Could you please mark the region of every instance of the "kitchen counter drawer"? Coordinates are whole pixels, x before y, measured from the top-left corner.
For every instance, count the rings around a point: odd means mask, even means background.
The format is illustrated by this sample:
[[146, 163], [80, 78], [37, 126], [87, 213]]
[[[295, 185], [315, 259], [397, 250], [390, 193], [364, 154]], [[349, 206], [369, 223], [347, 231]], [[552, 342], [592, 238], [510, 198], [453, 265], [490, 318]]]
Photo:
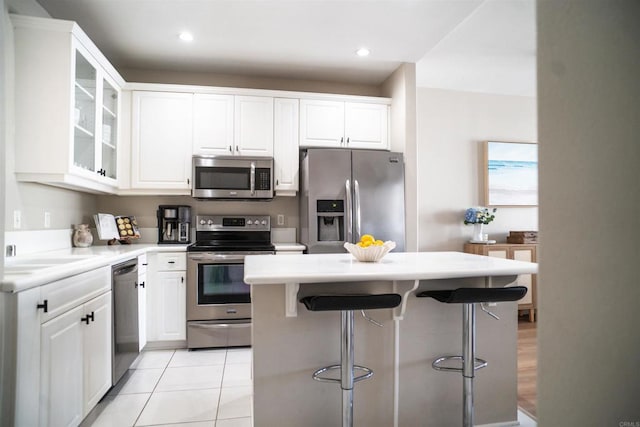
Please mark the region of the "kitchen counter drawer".
[[46, 305], [46, 311], [43, 307], [40, 319], [40, 323], [46, 322], [69, 310], [106, 292], [111, 290], [111, 269], [108, 267], [103, 267], [60, 280], [52, 282], [40, 288], [40, 305]]
[[186, 270], [186, 253], [182, 252], [183, 253], [157, 253], [157, 271], [167, 271]]

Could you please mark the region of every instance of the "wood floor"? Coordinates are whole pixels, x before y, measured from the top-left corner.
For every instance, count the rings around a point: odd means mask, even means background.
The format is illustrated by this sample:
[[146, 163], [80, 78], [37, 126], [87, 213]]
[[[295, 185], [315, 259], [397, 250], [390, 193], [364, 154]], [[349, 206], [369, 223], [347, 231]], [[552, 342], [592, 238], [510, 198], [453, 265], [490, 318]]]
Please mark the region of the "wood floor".
[[529, 322], [528, 316], [520, 316], [518, 324], [518, 406], [526, 412], [535, 417], [537, 416], [537, 339], [537, 322]]

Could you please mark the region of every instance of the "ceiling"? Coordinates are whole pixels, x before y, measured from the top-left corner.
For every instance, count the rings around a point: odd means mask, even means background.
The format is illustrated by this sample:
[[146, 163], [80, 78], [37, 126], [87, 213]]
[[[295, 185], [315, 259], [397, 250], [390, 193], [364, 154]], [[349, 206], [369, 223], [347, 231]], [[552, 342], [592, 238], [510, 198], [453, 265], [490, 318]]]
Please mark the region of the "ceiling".
[[[170, 0], [37, 0], [52, 17], [76, 21], [117, 68], [187, 71], [379, 85], [403, 62], [416, 62], [418, 86], [495, 93], [535, 96], [535, 0]], [[186, 29], [194, 35], [194, 41], [185, 44], [177, 35]], [[354, 52], [364, 45], [372, 51], [367, 58], [358, 57]]]

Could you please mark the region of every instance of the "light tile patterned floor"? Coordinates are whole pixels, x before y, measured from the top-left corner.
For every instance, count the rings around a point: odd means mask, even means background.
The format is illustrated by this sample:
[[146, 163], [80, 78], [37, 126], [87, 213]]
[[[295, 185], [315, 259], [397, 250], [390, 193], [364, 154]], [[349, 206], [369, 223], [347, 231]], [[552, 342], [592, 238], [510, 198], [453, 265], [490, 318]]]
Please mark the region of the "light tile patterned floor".
[[[134, 426], [209, 427], [252, 427], [252, 383], [251, 374], [252, 352], [250, 348], [201, 350], [191, 352], [186, 350], [144, 351], [123, 378], [108, 394], [82, 423], [80, 427], [130, 427]], [[538, 423], [523, 412], [518, 410], [518, 419], [521, 427], [536, 427]]]
[[252, 427], [252, 383], [251, 374], [252, 352], [249, 348], [192, 351], [178, 350], [146, 351], [142, 353], [122, 379], [108, 394], [82, 423], [81, 427], [108, 427], [156, 426], [221, 427]]

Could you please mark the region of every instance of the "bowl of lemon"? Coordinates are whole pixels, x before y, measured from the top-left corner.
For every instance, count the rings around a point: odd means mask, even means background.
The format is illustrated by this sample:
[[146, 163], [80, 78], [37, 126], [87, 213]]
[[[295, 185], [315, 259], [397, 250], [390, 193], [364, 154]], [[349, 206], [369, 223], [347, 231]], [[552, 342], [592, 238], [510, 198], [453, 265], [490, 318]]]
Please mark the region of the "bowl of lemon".
[[396, 247], [395, 242], [378, 240], [371, 234], [365, 234], [361, 236], [360, 241], [354, 244], [345, 241], [344, 245], [345, 249], [355, 257], [359, 262], [378, 262], [389, 252]]

